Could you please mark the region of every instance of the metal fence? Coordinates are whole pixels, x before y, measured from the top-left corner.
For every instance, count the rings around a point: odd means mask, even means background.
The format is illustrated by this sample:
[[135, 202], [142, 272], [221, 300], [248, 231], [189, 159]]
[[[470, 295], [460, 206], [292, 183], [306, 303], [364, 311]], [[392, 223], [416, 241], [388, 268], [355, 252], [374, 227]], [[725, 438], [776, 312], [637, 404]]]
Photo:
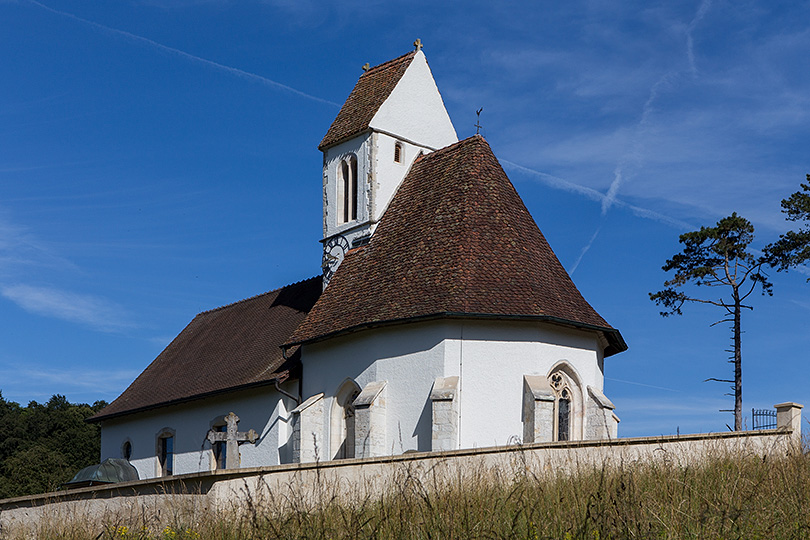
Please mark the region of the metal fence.
[[777, 414], [775, 410], [771, 409], [752, 409], [752, 421], [754, 430], [776, 429], [777, 425]]

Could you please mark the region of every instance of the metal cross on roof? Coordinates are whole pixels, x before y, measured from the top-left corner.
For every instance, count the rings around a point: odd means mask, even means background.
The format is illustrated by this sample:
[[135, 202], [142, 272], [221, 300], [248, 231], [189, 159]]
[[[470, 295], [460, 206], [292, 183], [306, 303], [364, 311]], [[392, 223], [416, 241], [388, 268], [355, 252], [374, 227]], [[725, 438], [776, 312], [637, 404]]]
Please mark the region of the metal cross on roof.
[[417, 38], [413, 44], [415, 46], [415, 50], [419, 51], [420, 50], [423, 48], [423, 45], [420, 38]]
[[240, 442], [247, 442], [254, 443], [258, 439], [258, 435], [256, 431], [252, 429], [247, 432], [237, 432], [237, 425], [239, 418], [235, 413], [231, 412], [225, 417], [227, 428], [226, 432], [219, 432], [212, 429], [207, 433], [207, 440], [213, 445], [218, 442], [226, 442], [225, 469], [234, 469], [239, 468], [239, 451], [238, 446]]
[[484, 108], [481, 108], [476, 111], [477, 119], [476, 124], [473, 126], [476, 127], [476, 135], [478, 135], [482, 127], [480, 124], [480, 115], [483, 109]]

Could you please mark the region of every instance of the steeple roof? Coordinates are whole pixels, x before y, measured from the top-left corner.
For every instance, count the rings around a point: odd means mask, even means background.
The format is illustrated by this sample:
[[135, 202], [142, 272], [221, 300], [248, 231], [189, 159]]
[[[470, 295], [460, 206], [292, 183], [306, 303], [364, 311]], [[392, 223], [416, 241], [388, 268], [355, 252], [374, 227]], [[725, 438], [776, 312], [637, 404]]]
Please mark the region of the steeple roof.
[[392, 200], [368, 245], [350, 251], [316, 304], [288, 341], [288, 345], [295, 345], [375, 326], [443, 317], [465, 317], [539, 320], [600, 332], [607, 341], [606, 356], [628, 348], [618, 330], [612, 328], [584, 299], [555, 255], [484, 139], [477, 135], [417, 159]]
[[394, 89], [415, 57], [417, 51], [412, 51], [404, 55], [369, 69], [361, 76], [319, 145], [321, 150], [343, 141], [368, 129], [374, 116]]
[[98, 421], [231, 391], [270, 384], [275, 380], [283, 380], [290, 376], [296, 377], [301, 358], [298, 351], [288, 351], [286, 361], [280, 348], [317, 300], [322, 288], [319, 276], [225, 306], [198, 314], [186, 327], [118, 398], [89, 420]]

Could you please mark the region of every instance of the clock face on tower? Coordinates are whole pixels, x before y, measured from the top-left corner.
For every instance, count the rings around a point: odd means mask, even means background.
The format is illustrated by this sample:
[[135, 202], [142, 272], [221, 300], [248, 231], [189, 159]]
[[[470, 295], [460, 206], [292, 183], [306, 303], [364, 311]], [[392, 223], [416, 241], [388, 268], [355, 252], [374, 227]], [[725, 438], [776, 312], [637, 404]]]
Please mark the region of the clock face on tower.
[[323, 277], [325, 282], [329, 281], [342, 261], [346, 253], [349, 249], [349, 243], [345, 237], [338, 235], [330, 238], [325, 242], [322, 263]]

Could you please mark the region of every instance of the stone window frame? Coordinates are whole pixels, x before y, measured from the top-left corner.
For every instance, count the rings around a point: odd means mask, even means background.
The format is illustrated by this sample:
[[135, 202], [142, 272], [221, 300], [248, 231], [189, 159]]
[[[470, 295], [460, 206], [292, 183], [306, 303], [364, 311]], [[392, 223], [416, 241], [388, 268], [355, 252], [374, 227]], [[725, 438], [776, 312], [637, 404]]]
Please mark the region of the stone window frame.
[[338, 208], [337, 217], [337, 225], [343, 225], [358, 220], [359, 202], [358, 161], [356, 154], [351, 153], [342, 157], [339, 161], [336, 168], [337, 188], [337, 203]]
[[353, 458], [355, 454], [354, 443], [354, 407], [353, 402], [360, 393], [361, 389], [357, 382], [350, 378], [346, 378], [338, 387], [333, 398], [330, 413], [330, 459], [346, 459]]
[[[549, 371], [547, 377], [549, 385], [554, 393], [553, 431], [552, 440], [559, 441], [559, 401], [566, 389], [570, 397], [568, 438], [563, 440], [572, 441], [583, 439], [583, 421], [585, 401], [583, 394], [584, 389], [581, 382], [581, 378], [571, 364], [564, 360], [555, 364]], [[555, 376], [559, 376], [561, 381], [555, 382]]]
[[[176, 453], [176, 429], [169, 427], [165, 427], [158, 431], [155, 438], [156, 446], [155, 450], [156, 460], [157, 475], [161, 477], [174, 475], [175, 463], [174, 457]], [[168, 456], [164, 455], [163, 439], [172, 438], [172, 447], [170, 467], [167, 467], [166, 459]]]
[[[126, 437], [123, 441], [121, 445], [121, 454], [122, 458], [128, 460], [126, 461], [131, 461], [131, 458], [133, 449], [133, 445], [132, 441], [130, 437]], [[127, 445], [129, 452], [129, 456], [127, 456]]]
[[[225, 469], [227, 442], [224, 441], [211, 444], [210, 455], [210, 462], [213, 470]], [[219, 428], [225, 427], [227, 431], [227, 415], [220, 415], [209, 421], [209, 426], [210, 430], [219, 431]], [[217, 448], [221, 448], [221, 452], [218, 452]], [[220, 466], [220, 461], [222, 462], [222, 466]]]

